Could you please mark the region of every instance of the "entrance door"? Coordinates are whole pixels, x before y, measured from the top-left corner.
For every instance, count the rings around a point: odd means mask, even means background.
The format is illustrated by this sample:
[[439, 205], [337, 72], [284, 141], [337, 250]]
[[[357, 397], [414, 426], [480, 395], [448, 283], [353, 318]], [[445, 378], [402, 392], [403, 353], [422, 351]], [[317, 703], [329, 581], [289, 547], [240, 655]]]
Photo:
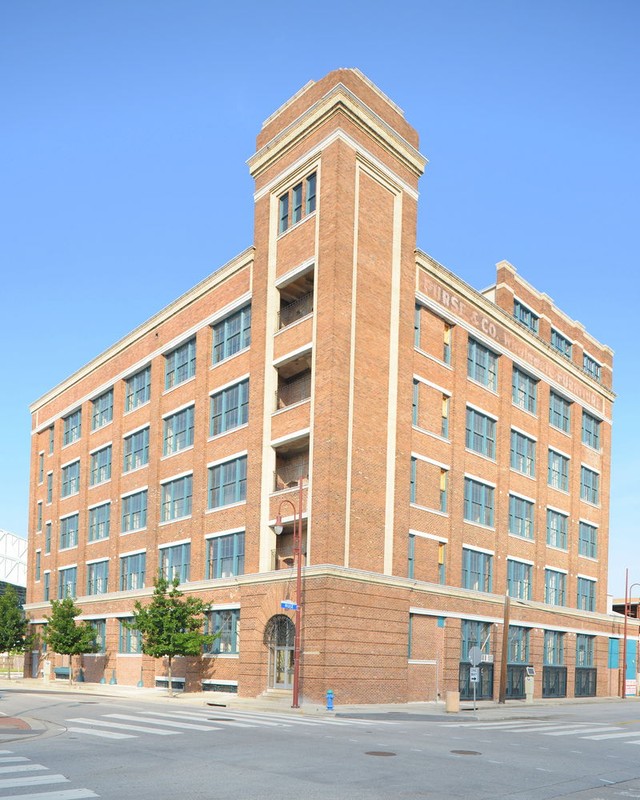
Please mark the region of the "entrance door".
[[271, 618], [266, 625], [263, 642], [269, 647], [269, 688], [291, 690], [293, 682], [295, 625], [288, 616], [281, 614]]

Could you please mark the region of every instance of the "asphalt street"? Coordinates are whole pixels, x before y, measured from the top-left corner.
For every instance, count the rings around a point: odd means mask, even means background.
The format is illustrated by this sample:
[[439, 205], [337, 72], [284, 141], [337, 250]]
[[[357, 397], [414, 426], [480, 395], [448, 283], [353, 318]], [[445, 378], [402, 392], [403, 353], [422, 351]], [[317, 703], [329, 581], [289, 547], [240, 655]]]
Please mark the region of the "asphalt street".
[[271, 711], [207, 705], [206, 698], [152, 699], [19, 691], [2, 691], [0, 706], [0, 800], [80, 800], [94, 797], [169, 800], [178, 796], [196, 800], [298, 798], [305, 800], [383, 800], [415, 798], [434, 800], [546, 800], [551, 797], [590, 800], [640, 798], [640, 706], [634, 700], [575, 705], [490, 707], [446, 716], [431, 708], [428, 714], [412, 708], [343, 710], [296, 714], [279, 707]]

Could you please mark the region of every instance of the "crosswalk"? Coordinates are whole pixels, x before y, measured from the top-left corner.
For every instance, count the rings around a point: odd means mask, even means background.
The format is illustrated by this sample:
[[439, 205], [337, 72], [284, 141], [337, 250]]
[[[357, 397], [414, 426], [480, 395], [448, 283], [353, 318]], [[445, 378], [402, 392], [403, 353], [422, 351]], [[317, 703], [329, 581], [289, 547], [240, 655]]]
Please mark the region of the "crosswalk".
[[67, 732], [77, 735], [114, 740], [129, 739], [144, 735], [155, 736], [173, 736], [185, 733], [213, 733], [235, 728], [248, 729], [257, 728], [280, 729], [302, 728], [307, 730], [327, 728], [352, 727], [378, 725], [382, 726], [397, 725], [394, 721], [375, 720], [374, 722], [361, 719], [338, 719], [331, 717], [315, 717], [273, 713], [269, 712], [218, 711], [193, 709], [186, 711], [141, 711], [134, 713], [107, 713], [94, 718], [80, 717], [71, 717], [65, 720]]
[[604, 723], [599, 723], [560, 721], [516, 720], [512, 721], [496, 722], [487, 721], [444, 723], [445, 727], [468, 729], [479, 732], [490, 732], [514, 734], [519, 733], [531, 733], [543, 736], [554, 737], [574, 736], [582, 739], [595, 741], [618, 740], [623, 744], [640, 745], [640, 730], [631, 730], [620, 725], [611, 725]]
[[[88, 788], [56, 788], [50, 791], [48, 787], [70, 783], [70, 779], [63, 775], [51, 773], [48, 767], [34, 762], [27, 757], [14, 754], [12, 750], [0, 750], [0, 800], [86, 800], [100, 796]], [[15, 794], [15, 790], [44, 789], [44, 791], [39, 791]], [[5, 791], [12, 793], [7, 795]]]

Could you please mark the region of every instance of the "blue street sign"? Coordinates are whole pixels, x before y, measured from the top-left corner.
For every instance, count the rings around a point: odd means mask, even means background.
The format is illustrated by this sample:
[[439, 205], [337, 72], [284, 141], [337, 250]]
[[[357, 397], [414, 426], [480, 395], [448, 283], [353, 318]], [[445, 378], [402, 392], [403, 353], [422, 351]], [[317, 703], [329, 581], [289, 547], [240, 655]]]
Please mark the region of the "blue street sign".
[[297, 610], [298, 606], [295, 602], [287, 600], [283, 600], [285, 601], [281, 601], [281, 609]]

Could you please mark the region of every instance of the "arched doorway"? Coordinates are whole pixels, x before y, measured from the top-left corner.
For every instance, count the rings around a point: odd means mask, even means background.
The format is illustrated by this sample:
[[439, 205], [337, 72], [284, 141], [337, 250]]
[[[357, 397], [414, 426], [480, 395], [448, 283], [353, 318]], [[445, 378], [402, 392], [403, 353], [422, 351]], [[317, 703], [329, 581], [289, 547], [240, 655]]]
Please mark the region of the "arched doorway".
[[294, 655], [295, 625], [289, 617], [283, 614], [279, 614], [272, 617], [266, 624], [263, 642], [269, 649], [269, 688], [280, 689], [292, 689], [293, 681]]

